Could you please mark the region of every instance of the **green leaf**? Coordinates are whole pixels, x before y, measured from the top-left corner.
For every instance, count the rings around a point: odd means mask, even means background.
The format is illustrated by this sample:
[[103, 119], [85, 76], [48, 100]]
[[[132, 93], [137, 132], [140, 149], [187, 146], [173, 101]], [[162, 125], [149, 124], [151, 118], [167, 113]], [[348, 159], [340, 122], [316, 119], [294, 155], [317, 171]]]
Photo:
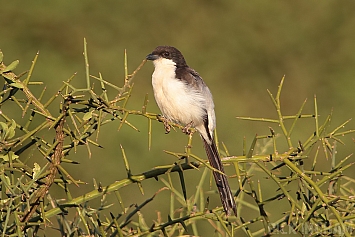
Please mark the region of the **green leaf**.
[[8, 127], [6, 123], [2, 122], [0, 122], [1, 135], [2, 139], [0, 140], [4, 140], [8, 131]]
[[11, 160], [14, 160], [18, 158], [19, 156], [14, 154], [14, 152], [12, 151], [7, 152], [9, 153], [4, 154], [0, 154], [0, 159], [3, 159], [5, 161], [9, 161], [9, 157], [11, 157]]
[[3, 58], [3, 54], [1, 50], [0, 51], [0, 64], [2, 62]]
[[10, 86], [13, 87], [21, 89], [25, 88], [24, 87], [24, 85], [22, 83], [14, 82], [15, 83], [11, 83]]
[[19, 60], [16, 60], [14, 61], [3, 70], [3, 72], [8, 72], [12, 71], [16, 68], [19, 63]]
[[93, 111], [91, 111], [86, 113], [85, 113], [83, 117], [83, 120], [86, 121], [90, 120], [92, 117], [92, 115]]
[[15, 130], [10, 128], [5, 135], [5, 140], [11, 139], [11, 138], [15, 136]]
[[9, 203], [11, 199], [10, 198], [6, 199], [0, 200], [0, 205], [5, 205]]
[[10, 139], [15, 136], [15, 133], [16, 123], [13, 119], [11, 122], [11, 126], [10, 126], [5, 134], [5, 140]]
[[40, 174], [41, 168], [39, 164], [38, 163], [34, 163], [34, 167], [32, 171], [33, 171], [33, 180], [36, 180], [37, 179], [39, 174]]
[[17, 124], [16, 124], [15, 120], [12, 119], [11, 121], [11, 125], [10, 128], [15, 129]]
[[2, 75], [9, 84], [14, 83], [15, 79], [16, 79], [16, 75], [13, 73], [4, 73], [6, 74], [2, 74]]
[[7, 130], [8, 128], [7, 124], [3, 122], [0, 122], [0, 126], [2, 130]]
[[20, 157], [18, 155], [14, 155], [16, 154], [12, 151], [9, 151], [8, 154], [11, 158], [13, 160], [14, 160], [18, 158]]
[[0, 122], [1, 137], [3, 141], [4, 140], [10, 139], [15, 136], [16, 123], [13, 119], [11, 122], [10, 128], [6, 123], [2, 122]]
[[9, 160], [8, 154], [0, 154], [0, 159], [4, 159], [2, 160], [7, 161]]

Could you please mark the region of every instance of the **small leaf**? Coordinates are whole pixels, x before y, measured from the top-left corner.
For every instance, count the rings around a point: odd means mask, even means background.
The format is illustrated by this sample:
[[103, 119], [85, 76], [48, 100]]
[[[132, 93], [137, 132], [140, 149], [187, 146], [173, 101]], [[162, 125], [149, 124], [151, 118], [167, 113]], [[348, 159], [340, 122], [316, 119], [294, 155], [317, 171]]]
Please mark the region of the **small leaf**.
[[0, 122], [1, 129], [4, 131], [6, 131], [8, 128], [7, 124], [3, 122]]
[[0, 131], [2, 139], [0, 140], [4, 140], [8, 131], [8, 127], [6, 123], [2, 122], [0, 122]]
[[38, 163], [34, 163], [33, 174], [33, 180], [35, 180], [39, 177], [38, 176], [40, 173], [41, 168], [39, 164]]
[[15, 79], [16, 79], [16, 75], [13, 73], [4, 73], [6, 74], [2, 74], [2, 75], [9, 84], [14, 83]]
[[0, 154], [0, 159], [3, 159], [5, 161], [9, 161], [9, 159], [8, 154]]
[[15, 136], [15, 134], [16, 122], [13, 120], [12, 119], [11, 125], [8, 129], [6, 133], [5, 134], [5, 140], [10, 139]]
[[1, 50], [0, 51], [0, 64], [2, 62], [3, 58], [3, 54]]
[[16, 68], [19, 63], [19, 60], [16, 60], [14, 61], [3, 70], [3, 72], [8, 72], [12, 71]]
[[0, 154], [0, 159], [3, 159], [5, 161], [9, 161], [9, 157], [11, 157], [11, 160], [14, 160], [18, 158], [20, 156], [16, 155], [15, 154], [13, 151], [9, 151], [8, 153], [4, 154]]
[[7, 198], [9, 199], [0, 200], [0, 205], [8, 205], [8, 203], [11, 202], [9, 201], [13, 199]]
[[21, 89], [25, 88], [24, 87], [24, 85], [22, 83], [14, 82], [16, 83], [11, 83], [10, 86], [13, 87]]
[[9, 129], [8, 130], [5, 135], [5, 140], [6, 140], [10, 139], [15, 136], [15, 130], [11, 128]]
[[17, 124], [16, 124], [15, 120], [12, 119], [11, 122], [11, 126], [10, 127], [11, 129], [15, 129]]
[[10, 156], [12, 160], [14, 160], [20, 157], [18, 155], [14, 155], [16, 154], [12, 151], [10, 151], [8, 152], [9, 158]]
[[83, 117], [83, 120], [86, 121], [90, 120], [92, 117], [92, 115], [93, 111], [91, 111], [86, 113], [85, 113]]

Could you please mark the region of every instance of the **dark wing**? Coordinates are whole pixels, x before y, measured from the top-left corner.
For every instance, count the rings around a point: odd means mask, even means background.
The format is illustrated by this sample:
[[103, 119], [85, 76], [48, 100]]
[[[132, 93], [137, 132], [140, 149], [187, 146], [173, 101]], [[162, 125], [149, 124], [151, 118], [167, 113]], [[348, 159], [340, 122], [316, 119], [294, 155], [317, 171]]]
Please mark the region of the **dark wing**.
[[176, 72], [176, 77], [197, 90], [202, 90], [202, 85], [206, 85], [205, 84], [203, 80], [199, 74], [193, 69], [188, 67], [178, 67], [180, 68], [176, 68], [175, 74]]

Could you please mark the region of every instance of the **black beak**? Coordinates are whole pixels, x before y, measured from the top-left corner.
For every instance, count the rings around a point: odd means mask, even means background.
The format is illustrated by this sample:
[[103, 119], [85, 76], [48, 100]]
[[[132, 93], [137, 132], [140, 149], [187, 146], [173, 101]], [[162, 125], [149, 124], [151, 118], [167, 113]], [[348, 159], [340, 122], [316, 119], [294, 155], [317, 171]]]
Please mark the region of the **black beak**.
[[157, 55], [152, 54], [148, 54], [146, 57], [147, 60], [149, 60], [153, 61], [157, 59], [158, 59], [159, 56]]

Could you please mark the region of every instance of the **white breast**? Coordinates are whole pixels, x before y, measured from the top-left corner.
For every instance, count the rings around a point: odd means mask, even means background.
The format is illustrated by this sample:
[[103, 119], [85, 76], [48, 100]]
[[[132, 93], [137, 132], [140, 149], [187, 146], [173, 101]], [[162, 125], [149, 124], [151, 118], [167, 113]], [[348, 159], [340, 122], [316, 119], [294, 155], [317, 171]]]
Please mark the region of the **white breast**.
[[175, 63], [171, 60], [162, 58], [154, 60], [155, 70], [152, 76], [152, 82], [155, 99], [161, 111], [166, 118], [172, 121], [185, 125], [193, 121], [195, 127], [203, 124], [203, 117], [205, 113], [203, 109], [205, 106], [205, 100], [199, 91], [194, 90], [186, 85], [184, 82], [175, 78]]

